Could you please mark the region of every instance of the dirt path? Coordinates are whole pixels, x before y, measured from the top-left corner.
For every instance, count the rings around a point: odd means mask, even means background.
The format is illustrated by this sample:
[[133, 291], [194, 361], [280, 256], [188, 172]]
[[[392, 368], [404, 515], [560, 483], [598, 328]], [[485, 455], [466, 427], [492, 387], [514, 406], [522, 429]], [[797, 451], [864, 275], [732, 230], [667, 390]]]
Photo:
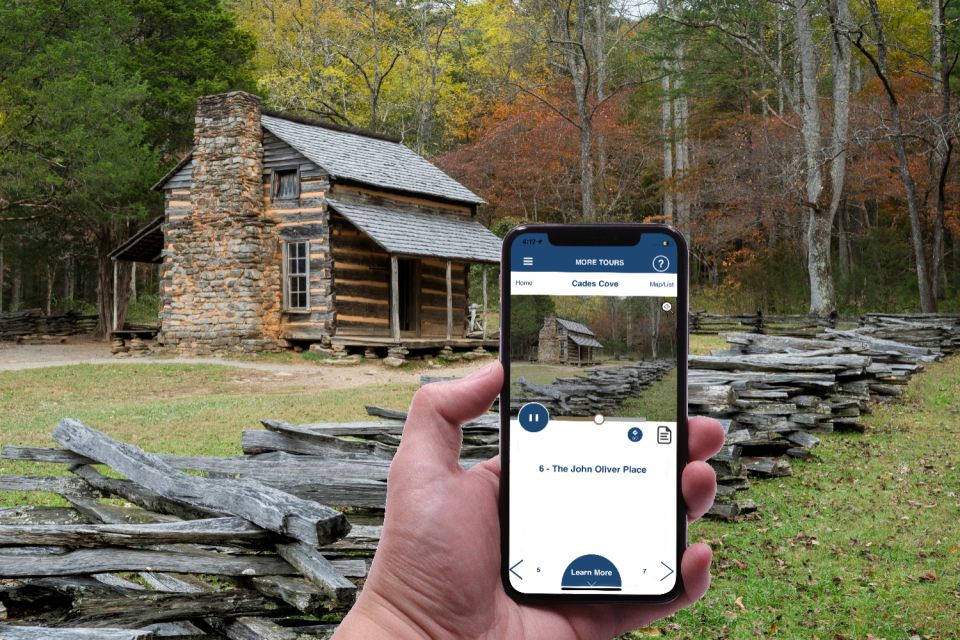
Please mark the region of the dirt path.
[[421, 366], [399, 369], [390, 368], [376, 362], [345, 365], [273, 362], [269, 360], [235, 360], [227, 358], [204, 357], [200, 358], [168, 357], [113, 358], [108, 343], [73, 338], [67, 344], [41, 345], [21, 345], [0, 341], [0, 372], [86, 364], [120, 365], [153, 364], [210, 364], [248, 371], [251, 375], [238, 377], [249, 382], [255, 381], [269, 387], [301, 386], [331, 388], [350, 388], [373, 384], [418, 382], [421, 375], [463, 376], [487, 363], [489, 359], [454, 364], [435, 369]]

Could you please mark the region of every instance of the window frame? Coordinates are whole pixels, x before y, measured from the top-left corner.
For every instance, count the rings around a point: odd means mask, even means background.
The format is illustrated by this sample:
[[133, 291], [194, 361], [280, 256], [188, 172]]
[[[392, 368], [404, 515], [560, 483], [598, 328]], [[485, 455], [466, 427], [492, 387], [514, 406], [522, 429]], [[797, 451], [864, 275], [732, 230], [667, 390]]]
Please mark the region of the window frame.
[[[299, 199], [301, 191], [301, 184], [300, 167], [295, 168], [275, 169], [273, 172], [271, 182], [271, 201], [287, 201]], [[281, 175], [293, 175], [295, 179], [296, 185], [295, 194], [288, 196], [279, 196]]]
[[[289, 313], [311, 313], [310, 278], [310, 240], [292, 240], [283, 242], [282, 247], [283, 306], [283, 311]], [[295, 307], [290, 304], [291, 288], [291, 279], [304, 277], [305, 287], [304, 291], [306, 303], [304, 307]], [[290, 273], [290, 246], [303, 245], [304, 273]]]

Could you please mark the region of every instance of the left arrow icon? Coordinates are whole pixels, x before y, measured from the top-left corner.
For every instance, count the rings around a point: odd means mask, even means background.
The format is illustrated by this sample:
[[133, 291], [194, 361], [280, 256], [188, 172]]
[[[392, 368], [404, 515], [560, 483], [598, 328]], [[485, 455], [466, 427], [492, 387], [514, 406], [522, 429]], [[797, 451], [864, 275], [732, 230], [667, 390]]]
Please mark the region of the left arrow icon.
[[516, 563], [512, 566], [510, 567], [509, 571], [522, 580], [523, 578], [514, 570], [524, 561], [521, 559]]

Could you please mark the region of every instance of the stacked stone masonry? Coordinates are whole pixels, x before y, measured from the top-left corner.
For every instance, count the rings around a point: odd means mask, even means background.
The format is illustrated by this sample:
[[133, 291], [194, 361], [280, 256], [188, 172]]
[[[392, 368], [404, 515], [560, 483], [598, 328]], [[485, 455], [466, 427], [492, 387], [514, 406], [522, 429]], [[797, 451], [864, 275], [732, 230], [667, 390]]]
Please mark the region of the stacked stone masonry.
[[195, 354], [273, 350], [280, 333], [280, 248], [273, 227], [274, 223], [263, 215], [263, 155], [259, 100], [254, 96], [239, 92], [201, 98], [198, 106], [193, 156], [189, 215], [166, 222], [164, 259], [162, 273], [161, 343], [166, 349]]

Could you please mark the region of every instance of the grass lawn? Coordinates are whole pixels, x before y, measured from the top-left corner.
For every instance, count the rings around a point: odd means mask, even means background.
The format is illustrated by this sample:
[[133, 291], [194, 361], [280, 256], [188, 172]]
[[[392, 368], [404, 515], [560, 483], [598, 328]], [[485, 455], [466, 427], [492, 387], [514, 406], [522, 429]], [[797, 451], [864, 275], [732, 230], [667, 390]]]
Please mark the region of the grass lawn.
[[[59, 419], [69, 415], [124, 441], [131, 442], [149, 451], [190, 455], [241, 455], [241, 430], [260, 427], [258, 419], [269, 417], [294, 422], [365, 420], [364, 403], [399, 408], [407, 407], [417, 384], [372, 384], [360, 388], [307, 391], [297, 387], [266, 390], [238, 374], [237, 370], [217, 365], [127, 364], [122, 365], [85, 365], [18, 371], [0, 372], [0, 445], [57, 446], [48, 437]], [[59, 475], [66, 473], [65, 465], [0, 460], [0, 474]], [[62, 504], [59, 498], [45, 494], [0, 492], [0, 506], [27, 504]]]
[[[794, 463], [795, 476], [771, 481], [755, 481], [748, 495], [761, 506], [758, 515], [739, 523], [704, 521], [690, 527], [691, 541], [707, 541], [715, 548], [714, 584], [704, 601], [670, 619], [626, 637], [851, 639], [870, 638], [960, 638], [960, 461], [960, 355], [915, 377], [901, 403], [877, 407], [867, 421], [867, 433], [826, 435], [814, 460]], [[256, 428], [259, 417], [272, 417], [295, 422], [364, 419], [363, 403], [405, 407], [417, 385], [372, 383], [357, 388], [308, 391], [293, 387], [257, 386], [231, 368], [208, 365], [137, 365], [127, 364], [0, 372], [0, 444], [50, 446], [49, 433], [58, 419], [68, 414], [146, 450], [184, 454], [239, 455], [241, 429]], [[64, 466], [0, 461], [0, 473], [25, 474], [66, 473]], [[61, 504], [54, 496], [0, 493], [0, 506], [23, 504]], [[694, 353], [723, 347], [722, 339], [696, 336], [690, 340]], [[654, 395], [671, 384], [666, 379], [646, 392]]]
[[677, 400], [677, 369], [671, 369], [669, 373], [636, 396], [629, 399], [613, 414], [617, 416], [643, 418], [650, 421], [665, 420], [675, 420]]
[[[628, 417], [641, 417], [651, 420], [663, 420], [675, 414], [677, 375], [675, 369], [641, 392], [640, 396], [628, 399], [614, 415]], [[690, 352], [696, 354], [709, 354], [710, 350], [726, 348], [727, 344], [725, 340], [719, 336], [713, 335], [692, 335], [690, 339]]]
[[568, 378], [586, 375], [588, 367], [581, 367], [520, 362], [515, 362], [510, 364], [512, 380], [523, 378], [529, 382], [540, 384], [550, 384], [558, 378]]
[[689, 350], [691, 355], [709, 355], [711, 350], [718, 349], [726, 349], [729, 345], [724, 338], [719, 335], [709, 334], [711, 335], [691, 335], [689, 338]]
[[867, 433], [826, 435], [816, 451], [818, 460], [794, 463], [794, 477], [753, 483], [748, 495], [759, 503], [759, 514], [739, 524], [704, 520], [690, 527], [690, 541], [706, 541], [714, 547], [714, 582], [703, 602], [629, 638], [664, 636], [675, 638], [787, 638], [827, 640], [873, 638], [959, 638], [960, 630], [960, 449], [960, 357], [929, 366], [927, 372], [914, 378], [900, 404], [878, 406], [867, 419]]

